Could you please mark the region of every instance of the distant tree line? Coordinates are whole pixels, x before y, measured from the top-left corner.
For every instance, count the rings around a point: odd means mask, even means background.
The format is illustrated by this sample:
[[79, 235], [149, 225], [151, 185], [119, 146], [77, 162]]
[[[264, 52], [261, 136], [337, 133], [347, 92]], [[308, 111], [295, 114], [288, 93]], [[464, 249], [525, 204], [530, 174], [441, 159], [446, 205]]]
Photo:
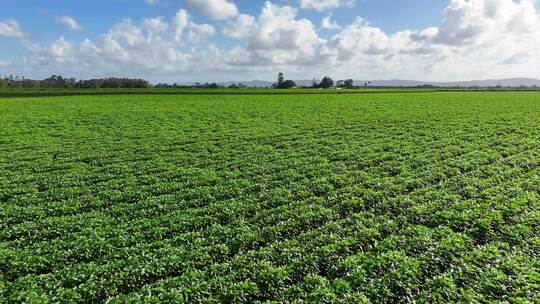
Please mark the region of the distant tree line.
[[[189, 85], [176, 83], [172, 84], [164, 83], [153, 85], [149, 82], [143, 79], [119, 78], [107, 78], [83, 80], [77, 80], [74, 78], [65, 78], [59, 75], [52, 75], [51, 77], [41, 80], [37, 80], [27, 79], [23, 77], [9, 75], [0, 77], [0, 88], [42, 88], [85, 89], [112, 88], [174, 88], [215, 89], [220, 89], [224, 88], [233, 89], [243, 89], [248, 87], [241, 83], [234, 83], [226, 85], [222, 85], [215, 83], [201, 83], [197, 82]], [[314, 79], [311, 86], [304, 86], [301, 88], [327, 89], [330, 88], [344, 88], [351, 89], [355, 87], [352, 79], [342, 80], [336, 82], [331, 78], [326, 76], [319, 82]], [[294, 81], [285, 79], [284, 74], [279, 72], [277, 82], [272, 85], [272, 88], [279, 89], [289, 89], [298, 87]]]
[[41, 80], [33, 80], [22, 77], [9, 75], [10, 76], [0, 76], [0, 88], [54, 88], [77, 89], [117, 88], [189, 88], [212, 89], [228, 88], [231, 89], [243, 89], [248, 87], [242, 83], [233, 83], [226, 86], [215, 83], [196, 83], [189, 85], [175, 83], [173, 84], [161, 83], [153, 85], [148, 81], [142, 79], [120, 78], [109, 78], [82, 80], [77, 80], [74, 78], [65, 78], [59, 75], [52, 75], [51, 77]]
[[13, 76], [9, 76], [4, 76], [0, 77], [0, 88], [59, 88], [74, 89], [107, 88], [148, 88], [152, 85], [147, 81], [142, 79], [120, 78], [105, 78], [101, 79], [79, 80], [78, 81], [74, 78], [65, 78], [56, 74], [44, 80], [37, 80], [27, 79], [23, 77]]
[[198, 82], [191, 85], [180, 84], [176, 83], [172, 84], [164, 83], [159, 83], [154, 86], [156, 88], [183, 88], [210, 89], [218, 89], [222, 88], [235, 89], [243, 89], [248, 87], [244, 84], [240, 83], [234, 83], [226, 86], [224, 85], [220, 85], [214, 82], [215, 83], [198, 83]]
[[[244, 89], [249, 87], [242, 83], [219, 84], [214, 82], [210, 83], [178, 84], [161, 83], [153, 85], [148, 81], [143, 79], [121, 78], [115, 78], [115, 77], [85, 80], [77, 80], [74, 78], [65, 78], [59, 75], [52, 75], [51, 77], [41, 80], [28, 79], [24, 77], [16, 76], [0, 76], [0, 88], [25, 88], [30, 89], [34, 88], [39, 89], [55, 88], [66, 89], [88, 89], [111, 88], [169, 88], [192, 89]], [[324, 76], [320, 81], [313, 79], [311, 85], [299, 86], [292, 80], [286, 79], [283, 73], [279, 73], [277, 77], [277, 81], [271, 85], [271, 88], [278, 89], [305, 88], [303, 89], [327, 89], [331, 88], [340, 89], [388, 88], [388, 86], [375, 86], [369, 81], [363, 83], [359, 85], [355, 85], [353, 79], [347, 79], [335, 81], [330, 76]], [[408, 87], [402, 86], [395, 86], [401, 88], [447, 89], [471, 89], [475, 90], [488, 89], [494, 90], [507, 89], [528, 89], [537, 90], [537, 85], [516, 87], [491, 86], [447, 87], [426, 84], [424, 85], [412, 86]]]
[[[333, 79], [325, 75], [319, 83], [316, 79], [313, 79], [312, 85], [309, 87], [304, 87], [302, 88], [325, 89], [332, 88], [334, 87], [339, 88], [350, 89], [354, 88], [354, 83], [353, 79], [340, 80], [335, 83]], [[293, 88], [297, 86], [295, 82], [291, 80], [285, 80], [283, 73], [279, 73], [277, 78], [277, 82], [273, 84], [273, 88], [280, 89], [289, 89]]]

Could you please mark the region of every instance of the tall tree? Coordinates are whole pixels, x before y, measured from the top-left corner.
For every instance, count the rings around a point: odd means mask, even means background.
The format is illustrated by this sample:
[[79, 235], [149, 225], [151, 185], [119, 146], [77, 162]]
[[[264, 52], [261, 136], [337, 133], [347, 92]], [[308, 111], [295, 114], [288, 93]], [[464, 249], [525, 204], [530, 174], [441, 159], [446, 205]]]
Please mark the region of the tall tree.
[[277, 87], [280, 88], [281, 88], [285, 80], [284, 75], [284, 74], [280, 72], [281, 73], [278, 73], [277, 83]]
[[326, 89], [332, 87], [334, 85], [334, 81], [330, 78], [331, 77], [325, 76], [322, 80], [320, 84], [319, 83], [320, 88]]
[[290, 80], [285, 80], [282, 84], [280, 88], [283, 89], [290, 89], [296, 87], [296, 83], [294, 81]]

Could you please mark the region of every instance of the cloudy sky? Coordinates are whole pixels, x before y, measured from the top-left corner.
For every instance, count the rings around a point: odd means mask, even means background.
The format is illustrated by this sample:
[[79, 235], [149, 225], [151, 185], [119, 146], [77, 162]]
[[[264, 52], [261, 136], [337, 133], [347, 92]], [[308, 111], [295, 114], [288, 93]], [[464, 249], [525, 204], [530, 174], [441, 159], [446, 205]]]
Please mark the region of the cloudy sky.
[[536, 0], [223, 0], [102, 0], [84, 1], [62, 0], [0, 0], [0, 75], [12, 74], [35, 78], [56, 74], [79, 78], [114, 76], [142, 77], [155, 81], [213, 81], [262, 79], [271, 80], [280, 70], [293, 79], [308, 79], [329, 75], [335, 78], [374, 79], [405, 79], [441, 81], [518, 77], [540, 77], [540, 11]]

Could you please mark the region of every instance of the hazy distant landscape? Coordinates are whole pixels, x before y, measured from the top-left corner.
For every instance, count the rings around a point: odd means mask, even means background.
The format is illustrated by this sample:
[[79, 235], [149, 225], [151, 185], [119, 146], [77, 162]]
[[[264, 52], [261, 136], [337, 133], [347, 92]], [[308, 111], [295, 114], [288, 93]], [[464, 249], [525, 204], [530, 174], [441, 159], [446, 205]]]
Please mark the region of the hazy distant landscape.
[[[425, 81], [403, 80], [354, 80], [354, 84], [357, 86], [365, 86], [366, 82], [370, 87], [414, 87], [425, 86], [446, 87], [450, 88], [455, 87], [469, 88], [474, 87], [495, 87], [499, 86], [506, 87], [540, 87], [540, 80], [531, 78], [512, 78], [508, 79], [498, 79], [478, 80], [451, 82], [433, 82]], [[221, 85], [227, 86], [236, 83], [242, 83], [249, 87], [261, 88], [270, 87], [276, 81], [251, 80], [253, 81], [234, 81], [218, 83]], [[293, 80], [298, 86], [311, 86], [314, 80]]]

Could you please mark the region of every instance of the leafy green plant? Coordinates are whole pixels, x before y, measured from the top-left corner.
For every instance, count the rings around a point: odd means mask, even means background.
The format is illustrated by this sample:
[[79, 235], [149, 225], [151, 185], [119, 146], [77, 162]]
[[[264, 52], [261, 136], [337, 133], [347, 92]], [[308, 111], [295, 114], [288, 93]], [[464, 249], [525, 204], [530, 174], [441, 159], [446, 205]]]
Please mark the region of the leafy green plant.
[[[540, 211], [540, 95], [530, 92], [433, 92], [367, 91], [371, 94], [348, 94], [348, 90], [318, 94], [300, 90], [282, 95], [272, 90], [233, 94], [228, 91], [172, 92], [86, 92], [108, 96], [67, 96], [0, 99], [0, 302], [15, 303], [469, 303], [501, 302], [534, 303], [539, 301]], [[73, 92], [49, 92], [59, 95]]]

